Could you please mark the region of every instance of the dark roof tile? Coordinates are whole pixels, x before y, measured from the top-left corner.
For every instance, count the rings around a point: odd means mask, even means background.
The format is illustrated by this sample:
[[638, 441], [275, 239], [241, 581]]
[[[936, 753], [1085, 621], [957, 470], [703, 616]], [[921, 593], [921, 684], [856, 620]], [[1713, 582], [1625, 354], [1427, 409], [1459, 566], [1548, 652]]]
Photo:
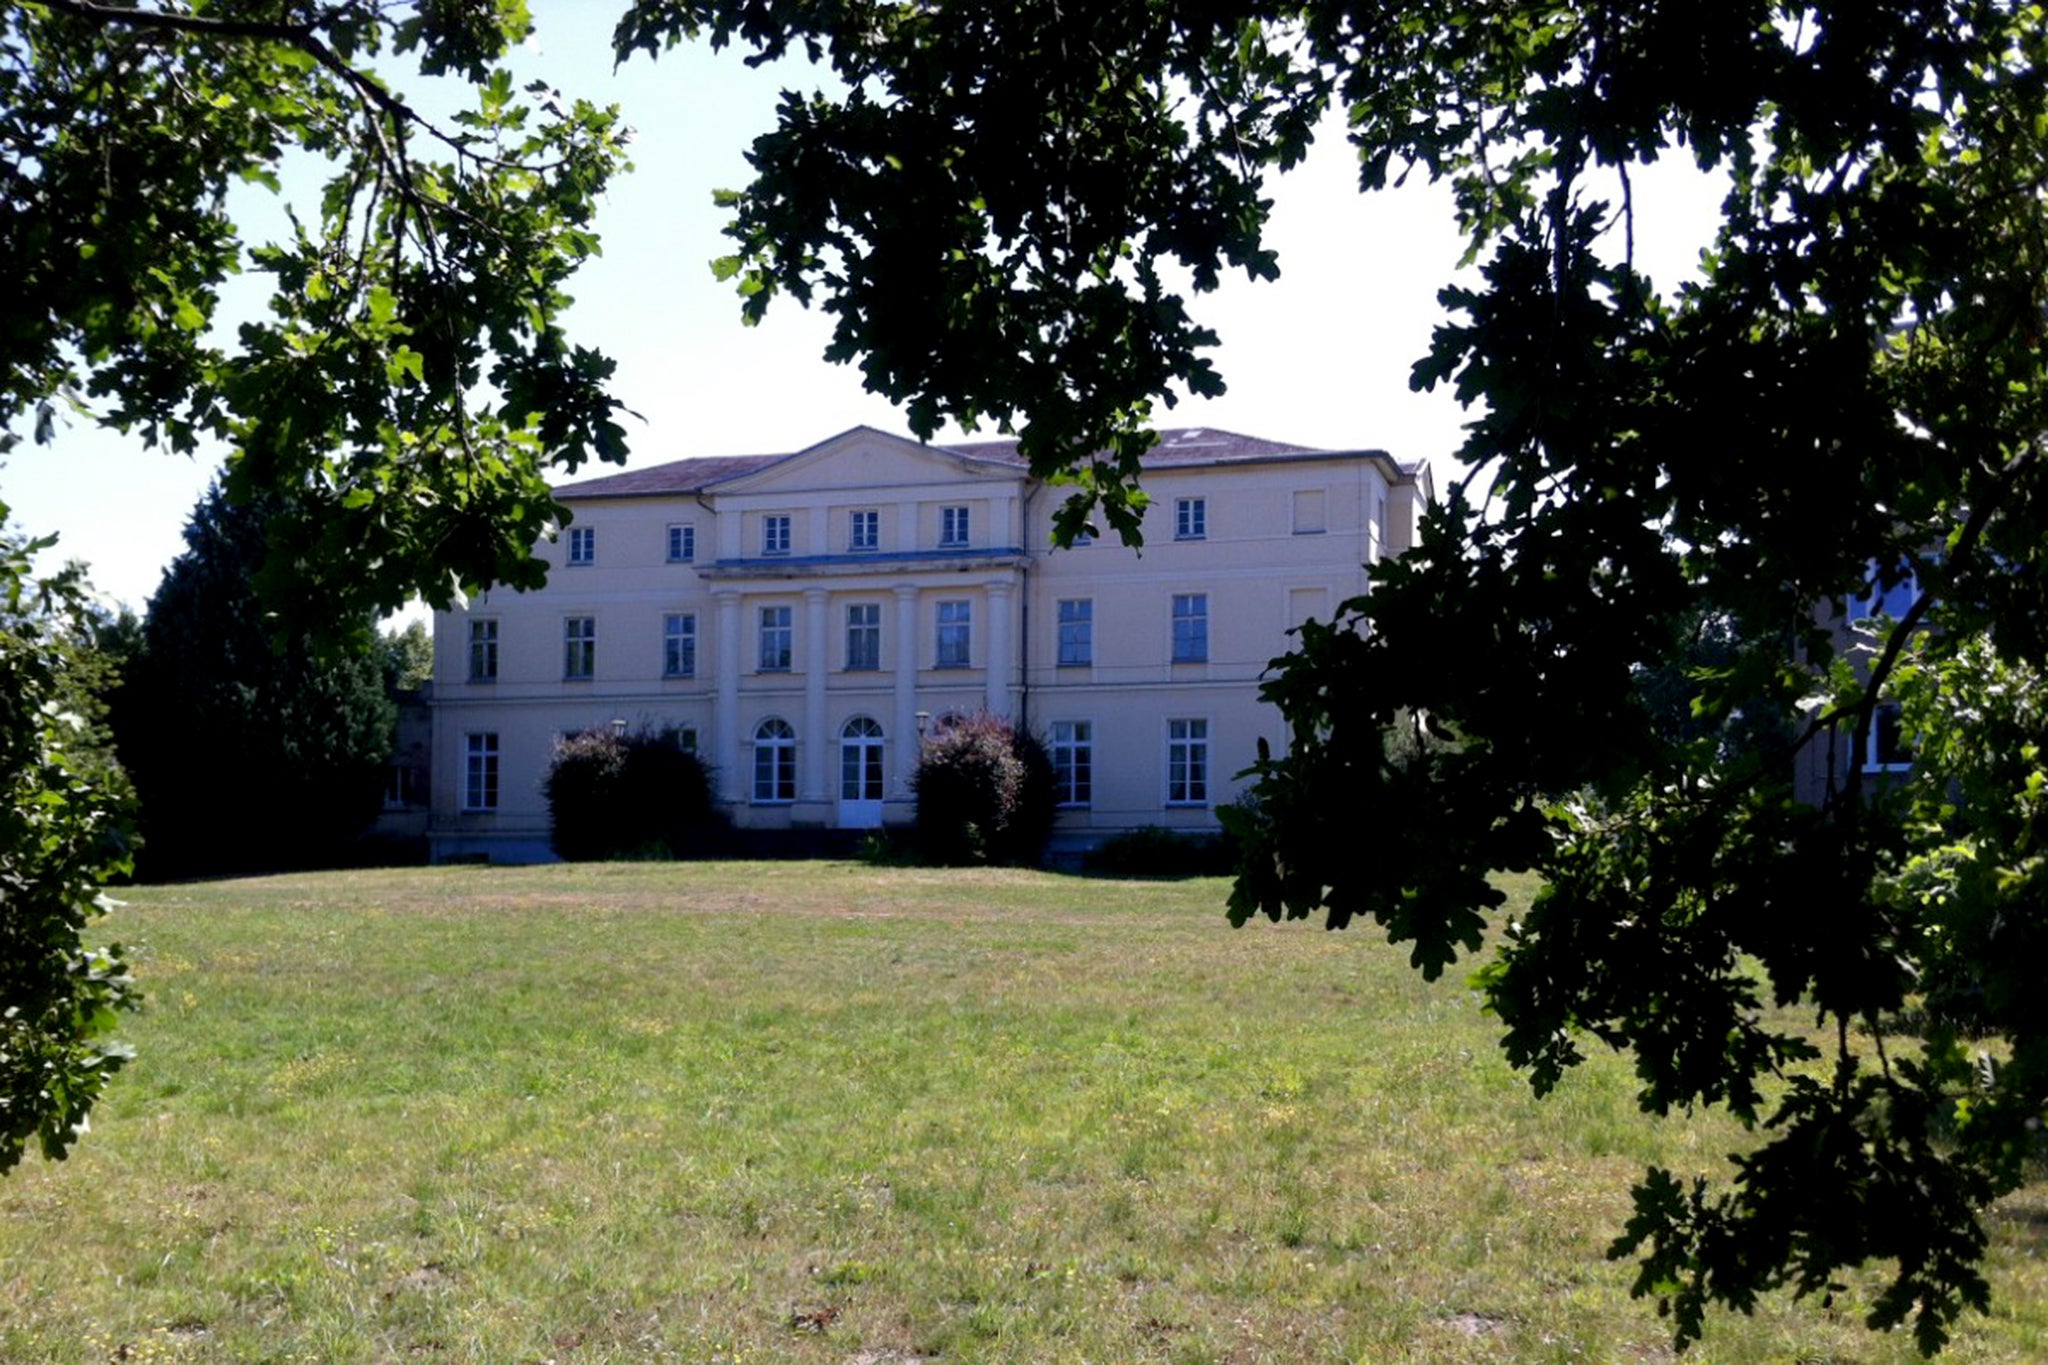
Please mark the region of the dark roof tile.
[[[697, 493], [717, 483], [750, 474], [789, 457], [784, 455], [690, 458], [557, 487], [553, 492], [564, 498], [650, 496]], [[1332, 452], [1210, 428], [1162, 429], [1159, 443], [1143, 457], [1144, 468], [1170, 468], [1273, 459], [1292, 459], [1327, 454], [1345, 455], [1384, 454], [1376, 451]], [[1015, 438], [947, 444], [936, 448], [972, 459], [1023, 467]]]
[[785, 453], [763, 455], [689, 458], [554, 487], [553, 492], [560, 497], [621, 497], [686, 494], [698, 492], [713, 484], [754, 472], [788, 457]]

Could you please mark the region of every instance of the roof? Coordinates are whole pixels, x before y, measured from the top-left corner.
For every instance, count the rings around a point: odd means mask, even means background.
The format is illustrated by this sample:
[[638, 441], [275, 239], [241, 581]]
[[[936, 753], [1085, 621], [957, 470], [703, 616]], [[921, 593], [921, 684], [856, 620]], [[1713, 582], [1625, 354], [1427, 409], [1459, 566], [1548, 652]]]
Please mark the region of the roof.
[[[778, 454], [689, 458], [555, 487], [554, 494], [566, 498], [595, 498], [690, 495], [757, 472], [801, 452]], [[1393, 463], [1383, 450], [1332, 451], [1258, 438], [1212, 428], [1161, 429], [1158, 444], [1146, 452], [1141, 464], [1144, 469], [1182, 468], [1208, 465], [1321, 458], [1378, 458]], [[936, 445], [932, 448], [970, 459], [1025, 469], [1016, 438]], [[1401, 465], [1411, 476], [1418, 465]]]
[[[1158, 443], [1144, 454], [1143, 467], [1172, 467], [1240, 461], [1254, 459], [1334, 453], [1211, 428], [1178, 428], [1160, 430]], [[962, 455], [1021, 464], [1016, 437], [951, 445], [946, 448]]]
[[555, 487], [552, 491], [560, 497], [617, 497], [686, 494], [696, 493], [716, 483], [749, 474], [786, 458], [785, 454], [690, 458]]

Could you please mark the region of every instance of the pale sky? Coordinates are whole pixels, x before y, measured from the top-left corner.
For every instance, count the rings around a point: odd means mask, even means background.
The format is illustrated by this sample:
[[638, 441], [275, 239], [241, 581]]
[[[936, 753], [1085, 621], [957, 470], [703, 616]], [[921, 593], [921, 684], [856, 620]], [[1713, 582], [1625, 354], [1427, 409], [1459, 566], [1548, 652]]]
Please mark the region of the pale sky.
[[[686, 457], [799, 450], [857, 424], [908, 433], [895, 408], [863, 390], [858, 368], [823, 362], [829, 319], [780, 299], [760, 328], [743, 328], [731, 284], [714, 281], [708, 263], [728, 251], [712, 190], [746, 185], [745, 145], [771, 126], [777, 90], [816, 83], [803, 68], [746, 69], [737, 53], [688, 48], [611, 73], [607, 52], [612, 5], [545, 4], [527, 68], [570, 94], [619, 105], [635, 132], [634, 171], [614, 183], [597, 219], [605, 253], [572, 279], [571, 337], [616, 359], [615, 395], [646, 420], [628, 424], [632, 468]], [[1448, 473], [1464, 417], [1447, 390], [1411, 394], [1407, 377], [1443, 313], [1434, 299], [1461, 254], [1446, 192], [1419, 185], [1366, 198], [1357, 193], [1352, 157], [1334, 125], [1305, 166], [1270, 185], [1276, 205], [1268, 242], [1279, 254], [1282, 278], [1272, 285], [1233, 279], [1193, 307], [1223, 340], [1213, 357], [1229, 388], [1219, 400], [1187, 400], [1157, 415], [1161, 426], [1208, 426], [1317, 447], [1386, 449], [1401, 460], [1427, 458]], [[218, 464], [151, 451], [130, 439], [73, 425], [47, 447], [23, 443], [0, 469], [0, 493], [20, 530], [61, 535], [52, 559], [83, 558], [102, 596], [142, 610], [165, 566], [182, 548], [182, 527]], [[1665, 287], [1698, 256], [1713, 195], [1695, 176], [1637, 176], [1637, 259]], [[616, 471], [614, 466], [585, 466], [577, 478]]]

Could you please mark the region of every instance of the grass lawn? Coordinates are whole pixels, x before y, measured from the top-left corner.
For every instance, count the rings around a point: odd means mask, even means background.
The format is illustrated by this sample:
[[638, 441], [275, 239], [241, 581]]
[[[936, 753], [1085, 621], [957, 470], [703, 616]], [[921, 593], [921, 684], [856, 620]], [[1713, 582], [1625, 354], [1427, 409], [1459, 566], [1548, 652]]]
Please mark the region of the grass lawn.
[[[1659, 1126], [1637, 1115], [1626, 1065], [1601, 1056], [1540, 1104], [1511, 1074], [1462, 979], [1425, 985], [1381, 939], [1297, 925], [1230, 930], [1220, 916], [1225, 884], [1094, 881], [1023, 872], [879, 870], [843, 863], [439, 869], [276, 878], [132, 890], [111, 931], [133, 946], [151, 1005], [124, 1030], [141, 1051], [69, 1163], [29, 1163], [0, 1182], [0, 1360], [13, 1361], [939, 1362], [1668, 1361], [1665, 1324], [1626, 1294], [1633, 1268], [1603, 1260], [1643, 1164], [1713, 1172], [1743, 1135], [1713, 1118]], [[1959, 1362], [2048, 1360], [2047, 1194], [2035, 1189], [1993, 1215], [1995, 1315], [1970, 1321], [1950, 1356]], [[1719, 1317], [1692, 1360], [1904, 1363], [1911, 1341], [1866, 1334], [1853, 1290], [1832, 1308], [1770, 1300], [1753, 1319]]]

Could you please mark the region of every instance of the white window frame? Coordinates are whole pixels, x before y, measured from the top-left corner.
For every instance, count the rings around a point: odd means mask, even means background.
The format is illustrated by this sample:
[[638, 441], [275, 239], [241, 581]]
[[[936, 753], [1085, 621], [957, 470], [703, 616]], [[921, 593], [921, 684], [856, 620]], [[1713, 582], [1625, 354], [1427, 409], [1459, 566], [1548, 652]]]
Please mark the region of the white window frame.
[[787, 605], [770, 605], [759, 608], [757, 673], [787, 673], [793, 671], [793, 608]]
[[941, 507], [941, 530], [938, 544], [942, 548], [963, 548], [971, 545], [971, 508], [966, 505], [950, 505]]
[[868, 716], [854, 716], [841, 727], [839, 776], [840, 800], [852, 802], [883, 800], [886, 794], [886, 735], [879, 722]]
[[588, 681], [594, 678], [597, 642], [596, 617], [591, 615], [565, 616], [563, 623], [563, 677], [565, 681]]
[[469, 651], [467, 681], [474, 683], [493, 683], [497, 681], [499, 669], [499, 621], [495, 618], [472, 618], [469, 623], [468, 641]]
[[693, 563], [695, 558], [695, 526], [686, 524], [672, 524], [667, 527], [666, 537], [667, 563]]
[[793, 727], [779, 717], [767, 717], [756, 726], [754, 734], [752, 805], [785, 805], [796, 800], [796, 736]]
[[1062, 808], [1086, 808], [1092, 805], [1092, 723], [1088, 721], [1056, 721], [1050, 726], [1048, 752], [1053, 768], [1056, 805]]
[[1206, 540], [1206, 496], [1192, 496], [1177, 498], [1175, 502], [1175, 540]]
[[[881, 642], [881, 605], [877, 603], [849, 603], [846, 607], [844, 670], [858, 672], [879, 672], [882, 665]], [[865, 648], [856, 648], [857, 639], [865, 641]]]
[[762, 553], [764, 557], [782, 557], [791, 554], [793, 517], [790, 513], [764, 514], [762, 521]]
[[1060, 599], [1056, 605], [1056, 667], [1086, 667], [1093, 665], [1092, 634], [1092, 599]]
[[1171, 602], [1171, 661], [1176, 664], [1191, 663], [1205, 663], [1209, 661], [1208, 608], [1208, 593], [1173, 594]]
[[586, 566], [595, 563], [595, 527], [573, 527], [568, 528], [568, 546], [566, 562], [571, 567]]
[[972, 667], [972, 603], [970, 599], [940, 600], [936, 604], [936, 630], [933, 668], [938, 669], [964, 669]]
[[500, 752], [498, 732], [469, 732], [465, 736], [463, 810], [467, 812], [493, 812], [498, 809], [500, 789]]
[[1196, 807], [1209, 805], [1209, 770], [1210, 750], [1209, 723], [1206, 717], [1168, 718], [1166, 725], [1165, 805], [1176, 807]]
[[872, 553], [880, 549], [879, 511], [874, 509], [853, 509], [848, 512], [848, 551], [855, 553]]
[[697, 622], [695, 613], [665, 613], [663, 625], [663, 677], [668, 678], [695, 678], [697, 669]]

